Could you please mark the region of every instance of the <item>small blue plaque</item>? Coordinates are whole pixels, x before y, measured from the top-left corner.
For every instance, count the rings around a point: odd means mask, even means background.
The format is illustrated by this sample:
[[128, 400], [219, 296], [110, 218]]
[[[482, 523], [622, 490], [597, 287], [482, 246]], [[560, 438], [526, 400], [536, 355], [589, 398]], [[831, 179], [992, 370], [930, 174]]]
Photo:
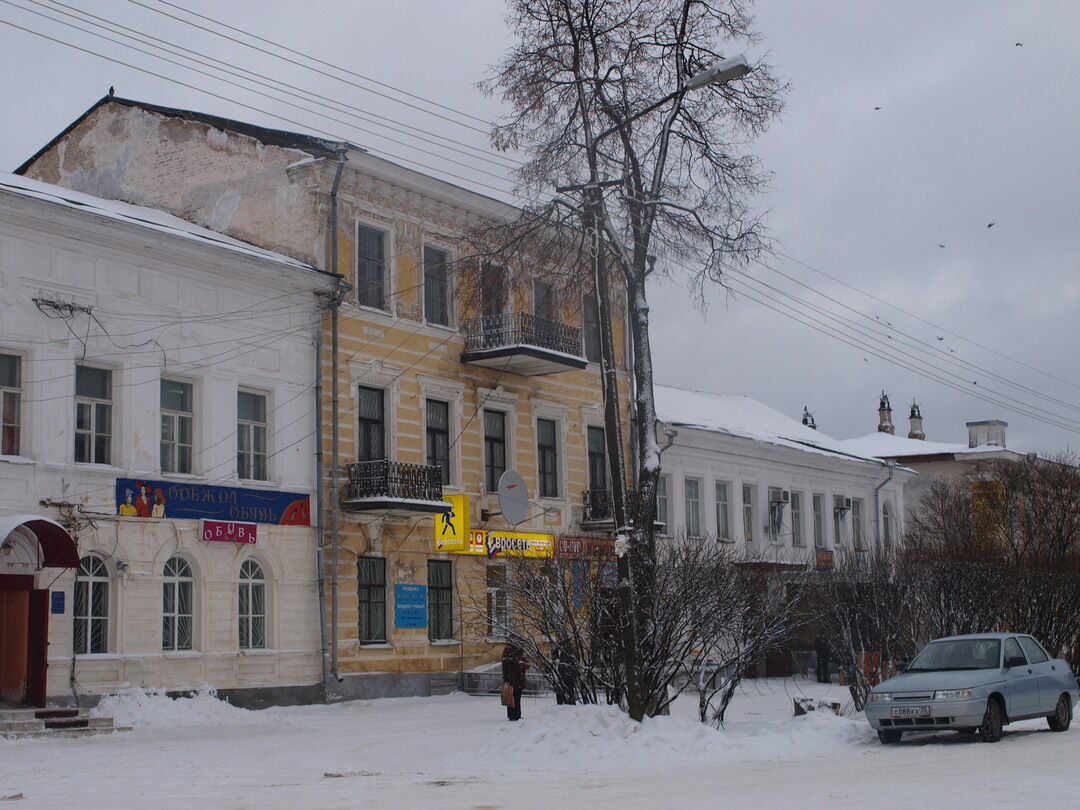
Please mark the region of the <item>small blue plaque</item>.
[[394, 589], [395, 615], [395, 627], [403, 629], [427, 628], [427, 586], [423, 585], [401, 584], [395, 584]]
[[61, 615], [65, 613], [65, 599], [66, 593], [63, 591], [53, 591], [50, 593], [51, 603], [51, 614]]

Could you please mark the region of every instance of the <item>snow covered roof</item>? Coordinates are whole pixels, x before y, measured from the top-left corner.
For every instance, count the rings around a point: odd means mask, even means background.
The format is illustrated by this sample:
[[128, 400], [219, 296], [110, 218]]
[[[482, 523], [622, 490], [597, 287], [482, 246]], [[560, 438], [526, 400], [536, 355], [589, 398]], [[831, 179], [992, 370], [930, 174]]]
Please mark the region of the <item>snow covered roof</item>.
[[654, 385], [657, 418], [668, 425], [691, 427], [804, 451], [843, 457], [857, 461], [880, 464], [879, 458], [850, 450], [845, 444], [749, 397], [695, 391], [660, 385]]
[[982, 454], [997, 452], [1010, 452], [1006, 448], [995, 445], [980, 445], [976, 447], [970, 447], [965, 443], [953, 443], [931, 442], [880, 432], [875, 432], [864, 436], [840, 441], [839, 444], [849, 452], [859, 455], [887, 458], [940, 455], [944, 454], [953, 455]]
[[171, 235], [309, 272], [325, 273], [315, 267], [282, 254], [257, 247], [206, 228], [198, 226], [160, 210], [101, 198], [5, 172], [0, 172], [0, 191], [80, 210], [105, 218], [124, 222]]

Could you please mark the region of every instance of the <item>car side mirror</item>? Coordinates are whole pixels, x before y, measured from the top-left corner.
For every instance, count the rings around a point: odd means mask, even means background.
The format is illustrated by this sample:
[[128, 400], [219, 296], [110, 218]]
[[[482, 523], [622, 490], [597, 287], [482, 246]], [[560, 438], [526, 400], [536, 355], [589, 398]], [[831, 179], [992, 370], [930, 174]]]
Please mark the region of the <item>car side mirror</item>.
[[1015, 656], [1005, 658], [1004, 667], [1007, 668], [1026, 666], [1027, 662], [1025, 658], [1021, 656]]

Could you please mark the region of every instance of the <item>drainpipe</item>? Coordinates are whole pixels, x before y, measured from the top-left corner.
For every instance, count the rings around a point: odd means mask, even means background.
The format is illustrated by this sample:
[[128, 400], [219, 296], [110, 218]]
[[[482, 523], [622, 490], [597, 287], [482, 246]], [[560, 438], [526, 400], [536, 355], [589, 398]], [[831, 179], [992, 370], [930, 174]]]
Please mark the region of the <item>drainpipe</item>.
[[[339, 491], [339, 353], [339, 307], [335, 306], [331, 312], [332, 371], [331, 464], [331, 625], [330, 673], [337, 681], [341, 681], [338, 671], [338, 583], [339, 517], [340, 500]], [[338, 162], [330, 196], [331, 262], [333, 272], [338, 272], [338, 215], [337, 196], [344, 165], [347, 158], [347, 145], [338, 144]], [[339, 282], [338, 304], [349, 286], [346, 282]]]
[[892, 480], [896, 463], [892, 461], [885, 461], [885, 465], [888, 471], [888, 475], [886, 479], [879, 483], [874, 490], [875, 518], [875, 536], [876, 548], [879, 553], [882, 551], [881, 538], [881, 525], [880, 490]]

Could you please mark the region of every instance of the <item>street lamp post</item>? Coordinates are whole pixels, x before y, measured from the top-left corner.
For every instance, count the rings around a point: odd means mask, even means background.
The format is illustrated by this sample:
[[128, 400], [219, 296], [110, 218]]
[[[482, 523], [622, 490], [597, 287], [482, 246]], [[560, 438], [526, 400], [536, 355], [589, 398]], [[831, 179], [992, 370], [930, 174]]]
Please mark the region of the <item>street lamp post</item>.
[[584, 184], [558, 187], [557, 192], [581, 191], [584, 198], [582, 213], [586, 232], [592, 234], [593, 279], [595, 287], [601, 337], [601, 366], [605, 421], [605, 438], [612, 495], [611, 501], [615, 527], [618, 580], [617, 596], [622, 618], [623, 661], [626, 674], [628, 711], [631, 718], [641, 721], [646, 709], [640, 672], [639, 629], [645, 616], [638, 614], [641, 606], [633, 598], [632, 561], [630, 536], [632, 523], [629, 515], [616, 368], [611, 323], [611, 307], [608, 291], [603, 232], [603, 187], [622, 185], [622, 181], [603, 181], [598, 174], [597, 149], [599, 142], [622, 127], [672, 101], [676, 101], [663, 126], [662, 133], [671, 127], [678, 112], [681, 99], [685, 92], [714, 84], [724, 84], [747, 74], [751, 70], [746, 57], [741, 54], [720, 61], [692, 76], [680, 87], [586, 142], [590, 168], [590, 181]]

